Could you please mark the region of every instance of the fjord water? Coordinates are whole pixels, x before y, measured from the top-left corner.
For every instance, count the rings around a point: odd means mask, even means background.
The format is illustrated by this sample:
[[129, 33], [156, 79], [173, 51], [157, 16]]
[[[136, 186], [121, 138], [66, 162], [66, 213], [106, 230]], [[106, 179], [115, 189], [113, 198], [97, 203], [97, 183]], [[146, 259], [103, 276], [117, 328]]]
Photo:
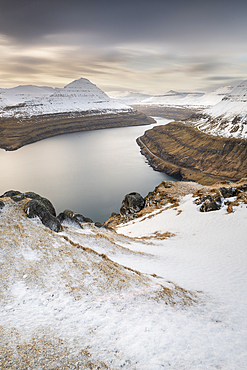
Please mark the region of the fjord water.
[[[154, 171], [146, 162], [144, 157], [140, 153], [140, 149], [136, 142], [136, 138], [141, 135], [148, 129], [152, 128], [154, 125], [117, 128], [83, 132], [56, 136], [28, 145], [13, 152], [0, 151], [1, 174], [0, 187], [1, 194], [8, 190], [18, 190], [22, 192], [33, 191], [51, 200], [58, 213], [66, 209], [70, 209], [94, 220], [102, 222], [107, 220], [112, 212], [118, 213], [125, 194], [135, 191], [144, 196], [162, 181], [174, 179], [162, 173]], [[162, 118], [156, 118], [157, 124], [167, 124], [170, 120]]]

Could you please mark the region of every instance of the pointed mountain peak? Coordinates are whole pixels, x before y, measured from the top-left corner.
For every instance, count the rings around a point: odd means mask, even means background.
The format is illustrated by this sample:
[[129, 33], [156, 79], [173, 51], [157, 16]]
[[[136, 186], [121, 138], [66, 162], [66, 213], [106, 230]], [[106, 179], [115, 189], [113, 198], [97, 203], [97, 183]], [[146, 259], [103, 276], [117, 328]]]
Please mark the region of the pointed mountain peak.
[[85, 78], [81, 78], [76, 80], [75, 80], [70, 83], [63, 88], [78, 88], [86, 86], [84, 85], [89, 85], [96, 86], [87, 79]]

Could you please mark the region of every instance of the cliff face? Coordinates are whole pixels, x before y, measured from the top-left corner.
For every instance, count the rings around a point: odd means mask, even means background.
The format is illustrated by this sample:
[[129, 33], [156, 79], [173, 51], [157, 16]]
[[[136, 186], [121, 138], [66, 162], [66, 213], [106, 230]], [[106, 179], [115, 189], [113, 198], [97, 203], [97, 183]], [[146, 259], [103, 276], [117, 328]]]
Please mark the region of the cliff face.
[[105, 113], [104, 115], [101, 111], [93, 112], [79, 112], [43, 115], [23, 118], [12, 117], [8, 118], [0, 118], [0, 148], [7, 150], [15, 150], [25, 145], [50, 137], [62, 134], [99, 129], [107, 128], [132, 126], [149, 124], [156, 122], [151, 118], [139, 112], [133, 110], [128, 112]]
[[[16, 92], [18, 88], [8, 91], [8, 99], [0, 105], [0, 148], [8, 150], [15, 150], [27, 144], [32, 143], [45, 138], [61, 134], [81, 131], [115, 127], [119, 127], [150, 124], [155, 122], [153, 119], [149, 118], [133, 109], [108, 97], [103, 91], [86, 79], [81, 78], [72, 82], [63, 88], [50, 92], [43, 88], [41, 92], [38, 88], [27, 86], [22, 87], [23, 99], [30, 97], [30, 100], [24, 101], [20, 100], [19, 96]], [[38, 92], [39, 96], [35, 97]]]
[[184, 180], [191, 180], [199, 182], [203, 184], [211, 184], [217, 181], [226, 180], [237, 181], [247, 173], [247, 144], [245, 140], [215, 137], [210, 135], [205, 134], [194, 128], [185, 124], [176, 122], [172, 122], [167, 125], [155, 127], [151, 130], [146, 131], [144, 135], [137, 139], [137, 144], [141, 147], [141, 151], [146, 157], [153, 168]]

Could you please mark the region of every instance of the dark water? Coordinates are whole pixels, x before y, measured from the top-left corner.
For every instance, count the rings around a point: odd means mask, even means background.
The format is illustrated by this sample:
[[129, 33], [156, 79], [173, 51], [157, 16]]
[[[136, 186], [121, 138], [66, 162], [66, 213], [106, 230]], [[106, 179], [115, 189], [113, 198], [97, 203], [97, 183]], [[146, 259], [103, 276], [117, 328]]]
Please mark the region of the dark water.
[[[28, 145], [14, 152], [7, 152], [0, 150], [1, 173], [0, 178], [0, 194], [8, 190], [33, 191], [49, 199], [54, 205], [58, 213], [68, 208], [100, 222], [107, 220], [112, 212], [118, 212], [125, 194], [135, 191], [144, 196], [163, 180], [173, 180], [171, 177], [153, 170], [146, 162], [144, 157], [140, 154], [140, 150], [135, 139], [154, 125], [146, 126], [107, 129], [69, 134], [46, 139], [36, 143]], [[156, 120], [158, 124], [167, 124], [170, 120], [161, 118]]]

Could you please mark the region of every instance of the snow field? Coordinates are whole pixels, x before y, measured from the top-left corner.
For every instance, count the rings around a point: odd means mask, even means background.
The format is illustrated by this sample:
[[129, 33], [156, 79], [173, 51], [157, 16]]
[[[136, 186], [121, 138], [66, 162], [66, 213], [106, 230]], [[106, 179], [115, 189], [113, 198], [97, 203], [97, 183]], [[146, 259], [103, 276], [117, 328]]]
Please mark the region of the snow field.
[[[53, 343], [52, 352], [53, 363], [46, 365], [47, 369], [65, 366], [80, 369], [94, 368], [150, 370], [169, 369], [245, 369], [247, 357], [246, 346], [247, 341], [246, 318], [246, 223], [247, 212], [246, 205], [239, 206], [233, 214], [227, 214], [225, 208], [214, 212], [200, 213], [190, 194], [182, 199], [178, 209], [156, 210], [153, 217], [146, 216], [119, 227], [115, 233], [88, 225], [81, 229], [66, 227], [63, 232], [57, 234], [46, 229], [38, 219], [28, 220], [22, 211], [22, 205], [4, 199], [5, 205], [0, 216], [1, 262], [4, 281], [0, 320], [3, 335], [2, 348], [3, 358], [8, 359], [6, 354], [13, 350], [12, 364], [20, 364], [24, 359], [16, 346], [35, 342], [36, 346], [29, 347], [29, 357], [33, 358], [32, 369], [42, 368], [46, 356], [43, 341]], [[169, 231], [176, 235], [164, 240], [155, 239], [139, 240], [135, 237], [154, 235], [156, 231], [162, 233]], [[184, 302], [174, 284], [193, 292], [195, 300]], [[161, 285], [175, 290], [170, 302], [156, 293]], [[138, 270], [138, 274], [121, 266]], [[39, 344], [40, 355], [34, 351]], [[109, 259], [98, 254], [103, 252]]]

